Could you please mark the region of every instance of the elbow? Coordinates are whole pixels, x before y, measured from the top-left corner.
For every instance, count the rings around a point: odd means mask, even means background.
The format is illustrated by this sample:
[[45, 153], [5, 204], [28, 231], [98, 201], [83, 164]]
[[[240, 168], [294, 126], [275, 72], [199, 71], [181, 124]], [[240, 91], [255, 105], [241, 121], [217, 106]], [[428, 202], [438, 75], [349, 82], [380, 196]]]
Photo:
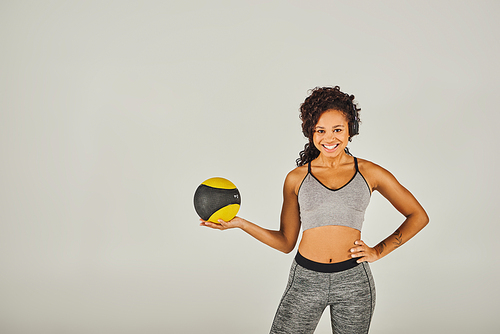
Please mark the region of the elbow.
[[428, 224], [430, 220], [429, 217], [425, 211], [424, 209], [422, 213], [421, 213], [419, 221], [420, 221], [421, 227], [422, 228], [424, 228]]
[[292, 245], [285, 245], [279, 249], [278, 250], [286, 254], [287, 254], [291, 253], [294, 249], [295, 248], [295, 244], [290, 244]]
[[423, 225], [424, 227], [429, 223], [430, 219], [428, 215], [424, 209], [423, 214]]
[[411, 214], [407, 216], [406, 217], [408, 221], [411, 221], [411, 224], [419, 230], [423, 229], [429, 222], [429, 217], [423, 208], [421, 211], [418, 211]]
[[296, 234], [287, 234], [281, 231], [280, 230], [281, 237], [279, 242], [276, 246], [275, 248], [280, 251], [286, 254], [287, 254], [293, 251], [296, 245], [298, 237], [298, 233]]

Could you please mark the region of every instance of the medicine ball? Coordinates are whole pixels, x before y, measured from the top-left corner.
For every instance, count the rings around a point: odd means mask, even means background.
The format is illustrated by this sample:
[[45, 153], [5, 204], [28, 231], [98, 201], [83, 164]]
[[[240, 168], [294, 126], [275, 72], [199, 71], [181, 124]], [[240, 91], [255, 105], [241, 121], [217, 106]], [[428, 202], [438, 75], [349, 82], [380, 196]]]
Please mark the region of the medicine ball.
[[229, 221], [235, 217], [240, 207], [241, 201], [240, 193], [234, 184], [230, 181], [224, 178], [219, 177], [215, 177], [206, 180], [198, 186], [194, 195], [194, 206], [197, 213], [203, 220], [218, 223], [218, 219], [222, 219], [225, 221]]

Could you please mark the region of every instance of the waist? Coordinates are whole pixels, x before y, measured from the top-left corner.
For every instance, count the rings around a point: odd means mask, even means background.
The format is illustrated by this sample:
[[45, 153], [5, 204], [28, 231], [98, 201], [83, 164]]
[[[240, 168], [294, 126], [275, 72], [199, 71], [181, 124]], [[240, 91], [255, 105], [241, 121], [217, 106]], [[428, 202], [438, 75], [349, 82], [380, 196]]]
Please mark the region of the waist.
[[322, 263], [310, 260], [301, 255], [298, 251], [295, 257], [297, 264], [307, 269], [318, 272], [331, 273], [344, 271], [355, 267], [359, 264], [356, 258], [346, 260], [341, 262], [329, 263]]
[[325, 226], [306, 230], [303, 232], [299, 247], [299, 252], [305, 257], [311, 260], [322, 263], [334, 263], [343, 261], [351, 258], [350, 249], [355, 245], [354, 242], [361, 239], [361, 233], [357, 230], [352, 228], [341, 226]]

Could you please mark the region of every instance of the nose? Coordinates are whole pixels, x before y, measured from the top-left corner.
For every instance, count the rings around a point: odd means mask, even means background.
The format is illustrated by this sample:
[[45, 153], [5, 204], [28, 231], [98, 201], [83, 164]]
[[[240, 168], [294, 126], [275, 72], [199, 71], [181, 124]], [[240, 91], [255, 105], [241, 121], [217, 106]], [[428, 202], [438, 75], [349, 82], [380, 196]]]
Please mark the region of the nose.
[[330, 131], [332, 132], [327, 132], [326, 138], [328, 141], [333, 140], [336, 138], [335, 133], [336, 132]]

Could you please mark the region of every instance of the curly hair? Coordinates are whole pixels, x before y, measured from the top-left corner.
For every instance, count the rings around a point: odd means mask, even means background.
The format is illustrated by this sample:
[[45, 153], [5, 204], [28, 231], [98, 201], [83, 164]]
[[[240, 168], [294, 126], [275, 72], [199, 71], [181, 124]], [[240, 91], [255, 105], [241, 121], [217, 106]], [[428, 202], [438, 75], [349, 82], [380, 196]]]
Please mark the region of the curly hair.
[[[349, 130], [349, 141], [351, 141], [353, 136], [358, 135], [358, 124], [360, 123], [359, 114], [360, 109], [354, 102], [355, 97], [341, 91], [339, 86], [332, 87], [317, 87], [311, 90], [309, 95], [300, 107], [300, 118], [302, 121], [302, 131], [304, 136], [308, 138], [309, 142], [305, 144], [304, 149], [299, 153], [299, 157], [296, 161], [297, 166], [301, 166], [306, 164], [318, 157], [320, 152], [314, 145], [313, 140], [314, 129], [320, 117], [325, 111], [333, 109], [339, 111], [344, 114], [348, 122]], [[346, 146], [345, 153], [351, 155]]]

